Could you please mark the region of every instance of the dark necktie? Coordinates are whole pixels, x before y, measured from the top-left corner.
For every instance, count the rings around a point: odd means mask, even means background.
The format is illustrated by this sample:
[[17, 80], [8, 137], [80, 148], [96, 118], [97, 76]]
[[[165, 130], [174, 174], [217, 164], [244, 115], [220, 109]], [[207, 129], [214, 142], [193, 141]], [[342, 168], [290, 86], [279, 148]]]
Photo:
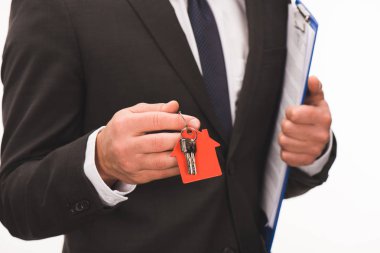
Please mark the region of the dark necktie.
[[207, 0], [188, 0], [188, 13], [190, 20], [197, 45], [203, 76], [203, 78], [210, 101], [216, 114], [220, 121], [223, 135], [229, 140], [232, 128], [232, 122], [226, 70], [222, 46], [216, 22], [213, 14]]

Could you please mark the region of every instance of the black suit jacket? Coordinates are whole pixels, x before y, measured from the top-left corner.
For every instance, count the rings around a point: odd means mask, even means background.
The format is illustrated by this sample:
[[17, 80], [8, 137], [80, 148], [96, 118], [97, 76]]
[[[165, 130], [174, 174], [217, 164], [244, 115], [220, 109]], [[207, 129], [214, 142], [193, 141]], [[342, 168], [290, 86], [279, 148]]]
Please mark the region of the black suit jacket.
[[[238, 99], [235, 124], [230, 144], [219, 133], [219, 124], [208, 99], [201, 76], [169, 0], [12, 0], [9, 32], [4, 51], [1, 75], [4, 85], [3, 110], [4, 129], [0, 185], [0, 218], [11, 234], [23, 239], [30, 240], [65, 234], [64, 252], [256, 252], [263, 252], [262, 240], [259, 234], [262, 176], [281, 94], [286, 53], [287, 0], [246, 0], [250, 50], [243, 86]], [[104, 207], [94, 188], [84, 174], [83, 167], [87, 138], [92, 131], [107, 123], [117, 110], [142, 102], [165, 102], [177, 99], [183, 112], [198, 117], [213, 138], [222, 144], [218, 154], [223, 172], [223, 176], [183, 186], [179, 176], [138, 186], [127, 201], [113, 207]], [[320, 174], [310, 177], [295, 168], [291, 174], [287, 196], [296, 196], [326, 181], [328, 170], [335, 157], [335, 142], [334, 150], [330, 160]]]

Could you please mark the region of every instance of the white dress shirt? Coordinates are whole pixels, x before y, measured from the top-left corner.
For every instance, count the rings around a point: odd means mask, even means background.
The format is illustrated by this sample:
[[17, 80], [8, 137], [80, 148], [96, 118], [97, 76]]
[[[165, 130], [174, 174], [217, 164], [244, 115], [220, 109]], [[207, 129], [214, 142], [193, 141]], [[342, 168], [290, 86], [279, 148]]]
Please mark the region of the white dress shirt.
[[[227, 75], [230, 103], [232, 116], [232, 120], [235, 121], [235, 106], [238, 93], [242, 86], [243, 79], [245, 72], [245, 67], [249, 50], [248, 39], [248, 31], [245, 7], [245, 0], [207, 0], [213, 12], [218, 28], [224, 55]], [[115, 190], [110, 189], [101, 178], [95, 164], [95, 150], [96, 136], [101, 128], [91, 134], [88, 140], [84, 165], [84, 172], [95, 188], [104, 204], [109, 206], [113, 206], [128, 199], [126, 195], [134, 190], [136, 186], [120, 182], [116, 184]], [[174, 10], [180, 25], [186, 37], [199, 69], [202, 72], [197, 46], [187, 11], [187, 0], [169, 0]], [[332, 135], [331, 133], [330, 143], [327, 152], [311, 165], [300, 167], [301, 170], [311, 176], [318, 174], [326, 163], [330, 155], [332, 147]]]

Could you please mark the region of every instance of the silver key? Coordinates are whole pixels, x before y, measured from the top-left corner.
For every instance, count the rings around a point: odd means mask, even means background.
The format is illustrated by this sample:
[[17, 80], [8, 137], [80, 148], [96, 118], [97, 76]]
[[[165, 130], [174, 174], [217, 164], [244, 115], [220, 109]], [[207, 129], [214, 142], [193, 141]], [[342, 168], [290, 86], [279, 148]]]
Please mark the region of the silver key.
[[181, 150], [185, 155], [185, 156], [187, 163], [188, 173], [191, 175], [195, 175], [197, 174], [196, 167], [195, 159], [196, 145], [195, 141], [191, 139], [185, 138], [181, 138], [180, 141]]
[[[191, 175], [196, 175], [197, 173], [196, 163], [195, 159], [196, 145], [196, 137], [194, 139], [183, 137], [182, 133], [184, 132], [182, 131], [181, 136], [182, 134], [182, 137], [180, 140], [180, 144], [181, 150], [184, 154], [187, 162], [188, 173]], [[196, 136], [196, 132], [195, 131], [195, 136]], [[188, 129], [185, 130], [188, 131]]]

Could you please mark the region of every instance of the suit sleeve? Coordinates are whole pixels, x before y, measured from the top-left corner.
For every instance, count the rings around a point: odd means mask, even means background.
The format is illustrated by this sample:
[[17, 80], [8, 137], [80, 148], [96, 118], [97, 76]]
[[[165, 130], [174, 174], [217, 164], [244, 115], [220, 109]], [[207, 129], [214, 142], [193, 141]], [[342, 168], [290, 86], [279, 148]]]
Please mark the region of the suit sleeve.
[[322, 184], [327, 180], [329, 171], [336, 158], [337, 150], [337, 144], [335, 136], [333, 136], [332, 150], [331, 151], [330, 156], [327, 162], [324, 166], [321, 172], [314, 176], [310, 176], [303, 171], [297, 168], [290, 168], [290, 170], [287, 188], [285, 195], [286, 198], [296, 197], [305, 193], [311, 189]]
[[1, 70], [1, 77], [4, 85], [3, 110], [4, 136], [2, 141], [0, 179], [0, 219], [13, 236], [28, 240], [45, 238], [65, 233], [78, 228], [110, 210], [103, 206], [94, 188], [85, 175], [83, 169], [87, 139], [90, 133], [83, 133], [83, 110], [85, 98], [84, 80], [79, 51], [69, 18], [62, 0], [13, 0], [11, 10], [8, 35], [3, 54], [3, 64]]

